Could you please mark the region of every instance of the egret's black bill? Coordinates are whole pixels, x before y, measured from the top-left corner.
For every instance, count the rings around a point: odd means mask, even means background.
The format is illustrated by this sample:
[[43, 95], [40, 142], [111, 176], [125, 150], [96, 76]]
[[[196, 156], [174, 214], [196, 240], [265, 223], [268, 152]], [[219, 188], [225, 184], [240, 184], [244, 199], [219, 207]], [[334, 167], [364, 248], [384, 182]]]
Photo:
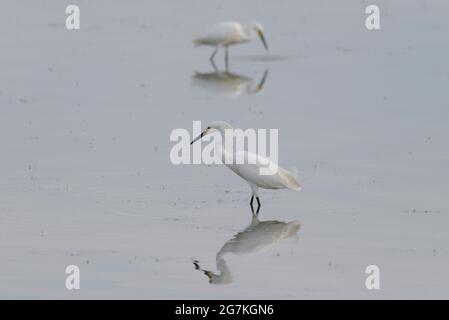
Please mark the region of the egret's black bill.
[[265, 82], [268, 75], [268, 70], [269, 69], [265, 70], [264, 74], [257, 88], [258, 91], [262, 90]]
[[264, 36], [262, 31], [259, 31], [258, 33], [261, 40], [266, 50], [268, 51], [268, 47]]
[[192, 145], [193, 143], [200, 139], [205, 135], [205, 131], [203, 131], [200, 135], [193, 140], [192, 140], [190, 144]]

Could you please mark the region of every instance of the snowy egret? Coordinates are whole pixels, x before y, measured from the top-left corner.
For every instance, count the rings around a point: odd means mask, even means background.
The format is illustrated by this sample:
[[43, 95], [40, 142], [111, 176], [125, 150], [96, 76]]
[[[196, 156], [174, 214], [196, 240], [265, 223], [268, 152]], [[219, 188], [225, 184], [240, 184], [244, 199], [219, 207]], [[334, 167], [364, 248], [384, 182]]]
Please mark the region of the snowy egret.
[[231, 271], [228, 266], [225, 259], [227, 255], [231, 254], [238, 255], [246, 255], [265, 251], [272, 247], [284, 239], [294, 237], [300, 228], [300, 223], [296, 220], [289, 222], [285, 222], [274, 220], [260, 221], [253, 210], [252, 220], [250, 224], [242, 231], [235, 235], [223, 245], [216, 255], [216, 265], [219, 273], [215, 273], [201, 268], [197, 260], [192, 261], [196, 269], [202, 271], [209, 279], [209, 283], [214, 284], [227, 284], [233, 281]]
[[227, 65], [228, 59], [228, 47], [236, 44], [249, 42], [255, 39], [258, 35], [267, 51], [269, 50], [263, 32], [263, 26], [257, 22], [242, 24], [238, 22], [224, 22], [215, 25], [208, 31], [198, 36], [193, 41], [196, 46], [204, 45], [216, 47], [210, 58], [213, 64], [214, 58], [219, 48], [224, 47], [225, 49], [225, 60]]
[[[286, 188], [297, 191], [301, 189], [300, 185], [294, 173], [280, 167], [275, 163], [266, 157], [246, 151], [236, 151], [236, 157], [245, 160], [243, 164], [233, 163], [228, 163], [224, 160], [229, 158], [229, 154], [233, 152], [225, 149], [223, 145], [216, 141], [216, 151], [218, 156], [227, 167], [246, 181], [250, 185], [252, 192], [250, 203], [251, 208], [253, 208], [253, 201], [255, 197], [258, 205], [257, 212], [258, 213], [261, 205], [258, 193], [259, 188], [268, 189], [284, 189]], [[226, 130], [234, 130], [231, 125], [223, 121], [214, 121], [197, 137], [190, 143], [192, 144], [206, 135], [215, 131], [219, 132], [224, 139]], [[260, 175], [261, 168], [269, 167], [274, 169], [272, 175]]]
[[268, 70], [265, 71], [260, 81], [256, 82], [256, 80], [252, 78], [227, 71], [223, 72], [217, 70], [214, 72], [203, 73], [197, 72], [192, 76], [192, 83], [196, 86], [203, 88], [215, 94], [222, 96], [235, 98], [240, 96], [244, 93], [251, 94], [256, 94], [262, 91], [268, 74]]

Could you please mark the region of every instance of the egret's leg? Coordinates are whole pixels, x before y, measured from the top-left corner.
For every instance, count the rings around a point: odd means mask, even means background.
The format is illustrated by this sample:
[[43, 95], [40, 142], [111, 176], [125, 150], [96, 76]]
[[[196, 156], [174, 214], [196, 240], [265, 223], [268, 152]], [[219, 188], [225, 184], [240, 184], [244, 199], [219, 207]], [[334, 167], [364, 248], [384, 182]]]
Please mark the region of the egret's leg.
[[254, 210], [253, 206], [251, 206], [251, 209], [253, 220], [255, 216], [256, 218], [257, 214]]
[[218, 46], [214, 51], [210, 57], [210, 60], [213, 64], [214, 58], [218, 50]]
[[256, 213], [257, 215], [259, 213], [261, 205], [260, 200], [258, 196], [256, 196], [257, 204], [258, 202], [258, 207]]
[[254, 211], [253, 205], [254, 195], [252, 195], [250, 201], [250, 206], [253, 213]]
[[227, 72], [228, 70], [229, 60], [228, 47], [227, 45], [225, 48], [225, 68]]
[[214, 60], [210, 60], [211, 64], [212, 65], [215, 72], [218, 73], [219, 72], [218, 68], [217, 68], [215, 63]]

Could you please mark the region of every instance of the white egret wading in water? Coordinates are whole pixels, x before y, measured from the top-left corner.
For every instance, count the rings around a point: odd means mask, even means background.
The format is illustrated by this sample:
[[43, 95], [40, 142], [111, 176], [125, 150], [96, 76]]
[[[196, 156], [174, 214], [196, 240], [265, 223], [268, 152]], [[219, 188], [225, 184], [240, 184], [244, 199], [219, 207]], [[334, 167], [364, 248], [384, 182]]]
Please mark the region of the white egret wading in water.
[[[275, 163], [266, 157], [246, 151], [237, 151], [234, 158], [228, 155], [234, 151], [226, 150], [223, 145], [216, 141], [215, 150], [218, 156], [227, 167], [246, 181], [250, 185], [252, 192], [250, 203], [251, 209], [253, 209], [253, 200], [256, 198], [258, 205], [256, 213], [258, 213], [261, 205], [258, 193], [259, 188], [268, 189], [284, 189], [286, 188], [297, 191], [301, 189], [300, 185], [294, 173], [280, 167]], [[234, 130], [231, 125], [223, 121], [214, 121], [197, 137], [190, 143], [192, 144], [206, 135], [215, 131], [219, 131], [223, 140], [225, 137], [225, 130]], [[273, 169], [273, 175], [261, 175], [261, 169], [269, 167]], [[226, 163], [225, 159], [230, 159], [238, 158], [244, 160], [243, 164], [231, 163]]]
[[268, 51], [268, 47], [263, 32], [263, 26], [257, 22], [242, 24], [238, 22], [224, 22], [212, 26], [210, 30], [198, 36], [193, 40], [194, 44], [198, 46], [203, 45], [216, 47], [210, 58], [211, 62], [213, 63], [214, 58], [219, 48], [224, 47], [225, 49], [225, 61], [227, 66], [228, 60], [228, 47], [232, 45], [253, 41], [258, 35], [261, 40], [266, 50]]

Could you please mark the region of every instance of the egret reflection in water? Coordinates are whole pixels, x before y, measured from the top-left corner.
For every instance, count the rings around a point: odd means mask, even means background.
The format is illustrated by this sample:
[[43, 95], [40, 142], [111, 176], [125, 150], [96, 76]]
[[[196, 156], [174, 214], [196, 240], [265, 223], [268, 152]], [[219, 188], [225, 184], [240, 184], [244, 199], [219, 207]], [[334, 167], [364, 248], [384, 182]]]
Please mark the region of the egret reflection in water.
[[227, 284], [233, 282], [232, 274], [225, 259], [227, 255], [231, 254], [238, 255], [244, 255], [261, 252], [269, 249], [284, 239], [292, 237], [296, 235], [301, 225], [296, 219], [290, 222], [285, 222], [273, 220], [260, 221], [257, 215], [253, 212], [251, 223], [242, 231], [233, 236], [230, 240], [226, 242], [216, 255], [216, 265], [218, 272], [216, 273], [212, 271], [203, 269], [200, 266], [199, 261], [195, 260], [193, 263], [196, 269], [203, 272], [209, 279], [209, 283], [214, 284]]
[[250, 94], [256, 94], [262, 91], [268, 75], [268, 69], [265, 70], [260, 80], [256, 80], [250, 77], [231, 72], [227, 70], [225, 71], [220, 71], [214, 67], [214, 72], [200, 73], [202, 72], [195, 72], [192, 78], [193, 85], [201, 88], [214, 94], [229, 97], [240, 97], [243, 93]]

